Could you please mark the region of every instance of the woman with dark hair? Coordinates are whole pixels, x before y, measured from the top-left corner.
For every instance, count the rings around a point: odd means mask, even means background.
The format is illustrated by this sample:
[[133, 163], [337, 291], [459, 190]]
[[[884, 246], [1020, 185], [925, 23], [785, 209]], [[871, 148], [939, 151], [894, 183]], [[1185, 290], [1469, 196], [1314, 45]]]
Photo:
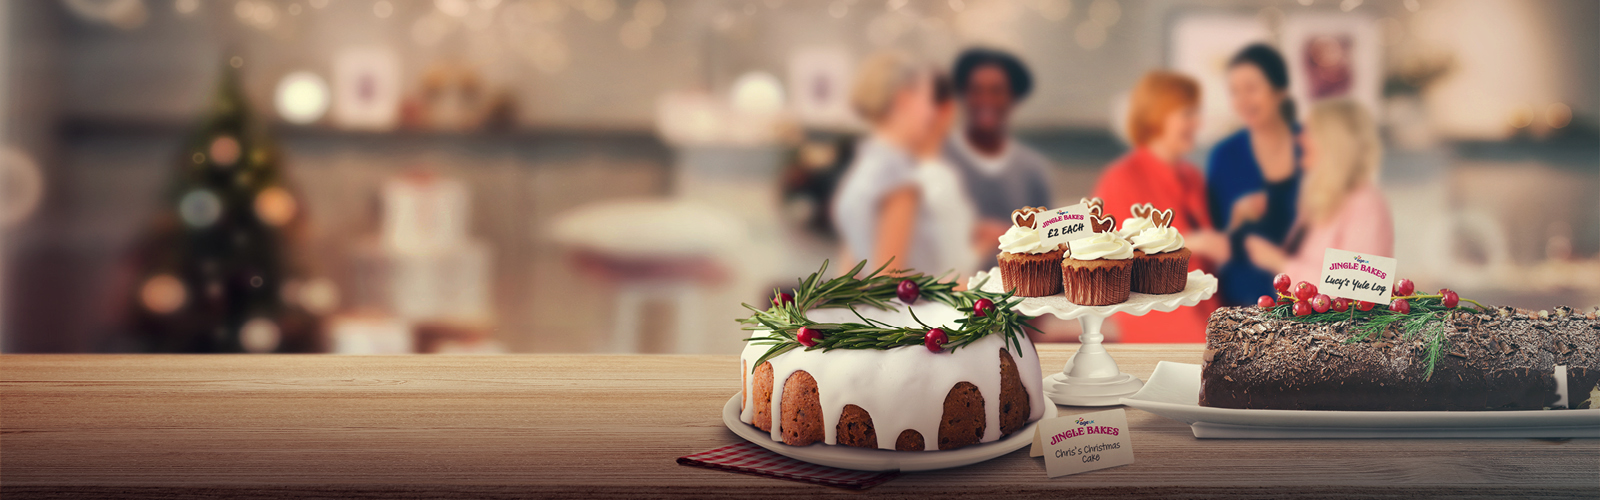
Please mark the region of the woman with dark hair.
[[1298, 130], [1293, 102], [1288, 95], [1289, 79], [1287, 63], [1279, 52], [1266, 44], [1254, 44], [1244, 48], [1230, 60], [1227, 75], [1228, 87], [1233, 109], [1245, 125], [1244, 129], [1222, 140], [1211, 150], [1206, 179], [1208, 205], [1213, 223], [1229, 234], [1232, 246], [1231, 257], [1219, 270], [1220, 294], [1225, 306], [1254, 304], [1258, 297], [1272, 292], [1272, 273], [1253, 264], [1243, 246], [1247, 236], [1254, 235], [1281, 246], [1295, 219], [1300, 180], [1299, 153], [1296, 141]]

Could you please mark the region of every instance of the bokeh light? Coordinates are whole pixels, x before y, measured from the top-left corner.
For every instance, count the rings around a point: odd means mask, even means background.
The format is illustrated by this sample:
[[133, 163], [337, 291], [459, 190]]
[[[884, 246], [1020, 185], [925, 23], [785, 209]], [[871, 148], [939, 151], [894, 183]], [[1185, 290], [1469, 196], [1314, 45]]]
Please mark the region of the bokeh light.
[[1508, 124], [1513, 128], [1519, 129], [1528, 127], [1535, 121], [1535, 113], [1532, 106], [1524, 104], [1513, 107], [1508, 118]]
[[231, 167], [237, 163], [241, 156], [242, 151], [238, 140], [231, 136], [227, 135], [221, 135], [214, 138], [208, 147], [207, 151], [214, 165], [221, 168], [226, 168]]
[[281, 332], [277, 324], [266, 318], [254, 318], [245, 323], [239, 330], [239, 339], [241, 346], [246, 352], [257, 353], [268, 353], [276, 350], [281, 341]]
[[330, 278], [315, 278], [300, 286], [295, 300], [305, 309], [314, 314], [328, 314], [337, 309], [340, 299], [338, 287]]
[[1571, 107], [1564, 103], [1558, 102], [1549, 104], [1546, 108], [1545, 113], [1546, 124], [1554, 129], [1564, 128], [1571, 123], [1573, 114]]
[[296, 71], [285, 76], [278, 84], [275, 95], [275, 106], [280, 117], [291, 123], [301, 125], [313, 123], [324, 116], [330, 106], [330, 90], [325, 80], [317, 74], [306, 71]]
[[434, 0], [434, 4], [438, 11], [454, 17], [464, 17], [470, 13], [472, 6], [467, 0]]
[[285, 188], [275, 186], [264, 189], [258, 193], [253, 205], [254, 210], [258, 218], [267, 223], [274, 226], [282, 226], [292, 220], [298, 209], [297, 203], [294, 198]]
[[179, 216], [189, 226], [195, 228], [203, 228], [208, 227], [215, 223], [222, 215], [223, 205], [220, 199], [210, 191], [205, 189], [196, 189], [184, 195], [181, 199], [179, 205]]
[[187, 294], [182, 282], [171, 274], [159, 274], [146, 280], [140, 288], [139, 296], [141, 305], [151, 312], [158, 314], [169, 314], [178, 310], [184, 305], [187, 299]]
[[785, 94], [781, 83], [778, 78], [769, 73], [757, 71], [744, 74], [735, 81], [732, 93], [732, 106], [739, 111], [755, 114], [773, 114], [782, 111], [785, 101]]

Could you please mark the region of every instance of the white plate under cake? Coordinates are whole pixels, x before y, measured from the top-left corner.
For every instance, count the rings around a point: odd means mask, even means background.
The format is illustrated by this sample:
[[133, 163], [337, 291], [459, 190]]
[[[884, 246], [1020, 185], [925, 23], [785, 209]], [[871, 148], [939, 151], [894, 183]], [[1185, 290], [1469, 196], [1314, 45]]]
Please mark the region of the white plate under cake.
[[[822, 445], [903, 451], [936, 451], [994, 442], [1023, 429], [1044, 416], [1047, 403], [1042, 394], [1042, 374], [1037, 353], [1028, 338], [1017, 339], [1018, 353], [1007, 346], [1006, 334], [996, 332], [965, 346], [936, 353], [919, 345], [882, 349], [790, 350], [752, 369], [751, 364], [760, 358], [771, 346], [748, 343], [741, 356], [740, 422], [770, 433], [773, 440], [792, 446]], [[923, 299], [910, 308], [895, 300], [897, 312], [858, 305], [857, 312], [870, 319], [898, 326], [916, 325], [911, 312], [926, 325], [953, 329], [965, 314], [946, 304]], [[824, 323], [861, 321], [847, 309], [819, 309], [808, 312], [809, 319]]]

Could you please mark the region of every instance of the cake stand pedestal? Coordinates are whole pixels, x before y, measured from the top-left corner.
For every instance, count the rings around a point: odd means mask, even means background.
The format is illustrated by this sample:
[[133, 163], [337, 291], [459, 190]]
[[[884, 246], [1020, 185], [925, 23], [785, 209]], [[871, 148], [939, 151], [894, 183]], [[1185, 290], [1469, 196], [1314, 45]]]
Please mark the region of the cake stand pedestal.
[[[1153, 311], [1168, 312], [1180, 307], [1193, 306], [1213, 295], [1217, 289], [1217, 279], [1212, 275], [1198, 271], [1190, 271], [1185, 289], [1177, 294], [1159, 295], [1132, 293], [1127, 302], [1105, 306], [1084, 306], [1069, 302], [1064, 295], [1025, 298], [1013, 308], [1023, 314], [1034, 316], [1050, 314], [1062, 319], [1078, 319], [1083, 330], [1080, 339], [1081, 347], [1059, 372], [1044, 378], [1044, 393], [1057, 404], [1071, 406], [1111, 406], [1120, 404], [1120, 399], [1137, 392], [1144, 384], [1136, 377], [1120, 371], [1117, 364], [1102, 345], [1104, 337], [1101, 331], [1105, 318], [1118, 313], [1140, 316]], [[986, 272], [981, 271], [967, 281], [969, 287], [982, 282], [981, 291], [1003, 293], [998, 267]]]

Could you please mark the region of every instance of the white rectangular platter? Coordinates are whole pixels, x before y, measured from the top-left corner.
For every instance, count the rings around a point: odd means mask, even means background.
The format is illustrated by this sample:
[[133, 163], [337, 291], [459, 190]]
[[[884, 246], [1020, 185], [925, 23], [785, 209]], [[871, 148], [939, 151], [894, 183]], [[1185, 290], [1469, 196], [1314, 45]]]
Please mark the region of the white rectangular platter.
[[1141, 391], [1120, 400], [1125, 405], [1188, 423], [1197, 438], [1245, 438], [1268, 439], [1317, 438], [1600, 438], [1600, 409], [1504, 411], [1324, 411], [1236, 409], [1203, 407], [1198, 404], [1201, 381], [1201, 365], [1161, 361]]

